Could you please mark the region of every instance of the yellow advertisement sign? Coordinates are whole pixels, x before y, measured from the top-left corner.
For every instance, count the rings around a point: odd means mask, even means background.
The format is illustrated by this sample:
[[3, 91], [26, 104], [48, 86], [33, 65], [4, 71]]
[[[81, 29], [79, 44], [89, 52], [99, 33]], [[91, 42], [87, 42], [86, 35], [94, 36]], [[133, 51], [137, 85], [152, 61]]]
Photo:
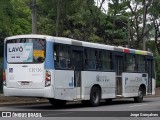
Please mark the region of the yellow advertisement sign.
[[44, 50], [34, 50], [34, 57], [43, 57], [44, 59]]

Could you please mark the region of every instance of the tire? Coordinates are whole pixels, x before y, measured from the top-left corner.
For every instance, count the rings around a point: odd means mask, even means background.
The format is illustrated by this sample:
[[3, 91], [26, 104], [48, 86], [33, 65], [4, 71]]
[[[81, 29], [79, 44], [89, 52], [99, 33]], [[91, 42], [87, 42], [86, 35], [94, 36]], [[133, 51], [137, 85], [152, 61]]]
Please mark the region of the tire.
[[100, 104], [101, 96], [101, 91], [99, 87], [94, 87], [91, 89], [90, 98], [89, 102], [92, 107], [96, 107]]
[[137, 103], [141, 103], [143, 101], [144, 91], [142, 88], [143, 87], [140, 87], [138, 93], [138, 97], [134, 97], [134, 101]]
[[65, 100], [60, 100], [51, 98], [49, 99], [48, 99], [50, 104], [51, 104], [55, 107], [61, 107], [65, 106], [67, 101]]

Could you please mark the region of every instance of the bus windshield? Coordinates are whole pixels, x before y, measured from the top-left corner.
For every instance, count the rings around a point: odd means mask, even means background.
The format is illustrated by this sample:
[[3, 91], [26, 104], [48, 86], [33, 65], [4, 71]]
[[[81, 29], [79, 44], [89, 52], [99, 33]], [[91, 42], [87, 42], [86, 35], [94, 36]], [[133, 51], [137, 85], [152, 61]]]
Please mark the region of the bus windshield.
[[46, 44], [45, 39], [31, 38], [21, 38], [19, 39], [15, 39], [7, 40], [6, 45], [6, 55], [8, 63], [43, 63], [45, 58], [45, 48]]

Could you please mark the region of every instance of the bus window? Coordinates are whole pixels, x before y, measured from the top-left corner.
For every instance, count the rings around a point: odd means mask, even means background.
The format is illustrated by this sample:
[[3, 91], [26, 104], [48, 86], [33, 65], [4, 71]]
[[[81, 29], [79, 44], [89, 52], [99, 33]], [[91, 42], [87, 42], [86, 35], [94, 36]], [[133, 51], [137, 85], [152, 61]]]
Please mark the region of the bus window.
[[98, 53], [96, 52], [99, 52], [93, 49], [85, 49], [84, 56], [85, 54], [85, 69], [91, 70], [95, 70], [98, 69], [98, 63], [97, 65], [98, 61], [97, 63], [97, 57]]
[[130, 54], [126, 54], [125, 59], [126, 63], [125, 66], [125, 70], [129, 72], [134, 72], [136, 70], [135, 59], [135, 55]]
[[43, 63], [45, 58], [45, 50], [46, 44], [45, 39], [39, 39], [33, 38], [35, 39], [28, 38], [30, 39], [26, 38], [22, 38], [20, 39], [15, 39], [9, 40], [6, 42], [6, 46], [7, 52], [6, 54], [8, 63]]
[[145, 64], [145, 57], [143, 56], [137, 55], [137, 71], [140, 72], [145, 72], [146, 71]]
[[55, 68], [66, 69], [70, 69], [71, 65], [70, 58], [70, 51], [69, 46], [63, 45], [55, 45], [54, 50], [54, 58]]
[[100, 51], [99, 52], [99, 63], [100, 67], [99, 65], [100, 69], [101, 70], [105, 70], [103, 71], [108, 70], [112, 70], [112, 62], [111, 64], [112, 60], [111, 52], [102, 50]]

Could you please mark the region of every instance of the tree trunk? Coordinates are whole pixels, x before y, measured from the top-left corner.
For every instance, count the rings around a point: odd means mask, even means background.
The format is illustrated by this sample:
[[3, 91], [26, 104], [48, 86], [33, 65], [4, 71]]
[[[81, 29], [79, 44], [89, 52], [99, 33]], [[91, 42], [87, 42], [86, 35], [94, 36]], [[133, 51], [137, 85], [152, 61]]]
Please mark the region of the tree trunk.
[[32, 0], [32, 7], [31, 5], [32, 13], [32, 34], [37, 34], [37, 9], [36, 0]]
[[146, 50], [146, 35], [143, 34], [146, 32], [146, 19], [147, 9], [146, 4], [146, 0], [143, 1], [144, 6], [143, 11], [143, 27], [141, 35], [142, 36], [143, 36], [142, 40], [143, 38], [143, 50]]
[[57, 11], [56, 24], [56, 36], [60, 36], [59, 35], [60, 21], [61, 9], [61, 0], [56, 0]]
[[156, 27], [155, 28], [155, 44], [158, 54], [160, 54], [160, 49], [158, 41], [158, 31]]

